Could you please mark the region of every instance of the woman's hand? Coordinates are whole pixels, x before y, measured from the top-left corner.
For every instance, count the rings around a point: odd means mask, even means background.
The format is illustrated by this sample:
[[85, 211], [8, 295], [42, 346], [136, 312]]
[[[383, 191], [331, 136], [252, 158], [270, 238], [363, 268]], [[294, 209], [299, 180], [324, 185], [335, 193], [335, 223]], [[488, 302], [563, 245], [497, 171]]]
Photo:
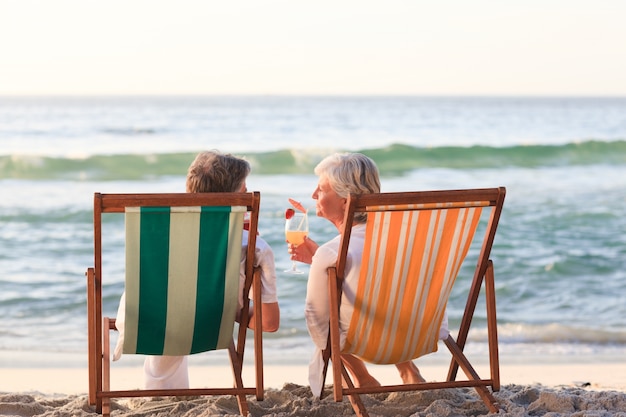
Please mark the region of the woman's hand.
[[313, 256], [317, 250], [319, 246], [316, 242], [306, 236], [302, 244], [296, 246], [288, 243], [288, 253], [290, 253], [290, 260], [295, 261], [301, 262], [307, 264], [311, 264]]

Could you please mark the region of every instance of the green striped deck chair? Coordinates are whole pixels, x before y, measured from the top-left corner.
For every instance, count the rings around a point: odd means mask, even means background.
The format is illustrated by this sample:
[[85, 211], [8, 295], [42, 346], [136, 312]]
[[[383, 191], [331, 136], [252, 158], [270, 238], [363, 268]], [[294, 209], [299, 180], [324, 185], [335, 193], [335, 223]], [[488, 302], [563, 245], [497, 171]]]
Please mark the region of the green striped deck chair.
[[[263, 393], [261, 332], [255, 332], [254, 342], [256, 375], [254, 387], [244, 387], [242, 373], [246, 333], [250, 316], [248, 292], [254, 284], [255, 328], [261, 328], [260, 276], [253, 266], [260, 197], [258, 193], [203, 193], [199, 194], [96, 194], [94, 201], [96, 248], [95, 267], [88, 269], [88, 295], [90, 370], [90, 400], [104, 416], [110, 413], [110, 398], [123, 397], [175, 395], [179, 396], [229, 394], [237, 396], [242, 415], [249, 413], [245, 395], [254, 394], [262, 400]], [[234, 386], [222, 388], [198, 388], [171, 390], [148, 390], [114, 391], [110, 390], [109, 331], [115, 329], [115, 320], [102, 316], [102, 282], [101, 213], [124, 213], [126, 246], [125, 312], [123, 354], [182, 356], [227, 348], [234, 373]], [[240, 290], [240, 272], [242, 245], [248, 247], [244, 288]], [[244, 217], [248, 212], [250, 220], [248, 242], [242, 242]], [[239, 312], [239, 298], [244, 300], [244, 307]], [[239, 314], [241, 323], [237, 332], [236, 319]]]
[[[496, 412], [498, 407], [491, 391], [499, 391], [499, 376], [493, 267], [489, 258], [505, 195], [505, 188], [374, 194], [350, 197], [347, 205], [337, 266], [329, 269], [329, 284], [331, 311], [329, 343], [324, 355], [327, 368], [329, 359], [333, 362], [334, 394], [337, 401], [348, 395], [357, 415], [368, 416], [358, 394], [460, 387], [474, 387], [490, 412]], [[451, 353], [450, 372], [445, 381], [356, 389], [341, 359], [341, 353], [351, 354], [373, 364], [396, 364], [412, 360], [437, 351], [440, 336]], [[367, 213], [364, 248], [353, 314], [341, 350], [339, 335], [339, 312], [343, 276], [354, 215], [360, 212]], [[479, 376], [463, 351], [481, 287], [485, 287], [489, 341], [490, 377], [485, 379]], [[440, 329], [454, 283], [471, 248], [475, 248], [477, 259], [463, 319], [456, 340], [450, 335], [440, 335]], [[458, 366], [465, 372], [467, 379], [456, 380]], [[485, 229], [482, 239], [475, 235], [482, 221]]]
[[245, 207], [126, 207], [126, 314], [124, 348], [123, 354], [169, 355], [177, 356], [227, 348], [231, 342], [238, 301], [241, 244]]

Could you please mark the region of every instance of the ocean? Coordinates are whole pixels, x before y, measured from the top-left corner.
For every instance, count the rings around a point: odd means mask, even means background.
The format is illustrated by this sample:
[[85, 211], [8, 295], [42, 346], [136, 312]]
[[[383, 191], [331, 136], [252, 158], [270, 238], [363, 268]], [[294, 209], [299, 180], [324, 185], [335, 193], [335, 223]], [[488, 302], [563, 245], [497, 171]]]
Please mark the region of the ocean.
[[[307, 97], [245, 96], [231, 97], [0, 97], [0, 366], [84, 366], [86, 362], [86, 268], [93, 265], [92, 205], [94, 192], [184, 192], [186, 169], [198, 151], [214, 148], [248, 158], [254, 167], [247, 188], [262, 192], [260, 234], [274, 248], [282, 326], [277, 333], [265, 335], [265, 363], [307, 364], [312, 348], [302, 314], [307, 277], [284, 273], [290, 264], [284, 240], [284, 211], [291, 196], [314, 209], [311, 195], [318, 181], [312, 172], [317, 161], [334, 151], [360, 151], [372, 157], [380, 167], [383, 191], [446, 189], [505, 186], [508, 194], [492, 253], [495, 268], [500, 353], [503, 361], [625, 361], [626, 352], [626, 98], [527, 97]], [[111, 219], [113, 256], [120, 260], [109, 265], [105, 285], [104, 313], [114, 315], [123, 286], [122, 221]], [[487, 350], [484, 314], [478, 314], [466, 349], [479, 356]], [[310, 236], [322, 243], [337, 234], [331, 223], [311, 215]], [[448, 307], [452, 330], [459, 321], [465, 298], [454, 292]]]

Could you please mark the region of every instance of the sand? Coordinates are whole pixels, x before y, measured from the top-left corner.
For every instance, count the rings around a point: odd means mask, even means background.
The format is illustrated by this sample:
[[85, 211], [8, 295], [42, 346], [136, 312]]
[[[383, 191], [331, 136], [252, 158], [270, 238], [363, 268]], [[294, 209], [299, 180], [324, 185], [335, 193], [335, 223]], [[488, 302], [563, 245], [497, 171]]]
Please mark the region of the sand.
[[[495, 394], [501, 406], [500, 416], [626, 416], [626, 363], [547, 364], [514, 364], [501, 366], [502, 389]], [[0, 368], [0, 416], [96, 416], [95, 409], [86, 403], [87, 371], [83, 368], [24, 368]], [[345, 400], [341, 403], [334, 402], [330, 396], [321, 400], [313, 398], [306, 382], [306, 366], [265, 366], [266, 395], [262, 402], [250, 397], [249, 403], [252, 416], [273, 416], [277, 417], [353, 415], [350, 404]], [[490, 414], [473, 389], [449, 389], [424, 392], [364, 396], [364, 401], [371, 416], [480, 416]], [[114, 416], [173, 416], [177, 417], [238, 415], [237, 403], [231, 396], [188, 399], [153, 399], [147, 398], [115, 400]], [[230, 376], [230, 370], [224, 366], [201, 367], [191, 366], [190, 371], [191, 386], [209, 386]], [[141, 385], [141, 369], [137, 367], [122, 367], [113, 370], [112, 384], [118, 389], [135, 388]], [[383, 382], [398, 382], [394, 367], [373, 367], [372, 372]], [[441, 365], [422, 365], [421, 370], [426, 377], [444, 375], [447, 368]]]

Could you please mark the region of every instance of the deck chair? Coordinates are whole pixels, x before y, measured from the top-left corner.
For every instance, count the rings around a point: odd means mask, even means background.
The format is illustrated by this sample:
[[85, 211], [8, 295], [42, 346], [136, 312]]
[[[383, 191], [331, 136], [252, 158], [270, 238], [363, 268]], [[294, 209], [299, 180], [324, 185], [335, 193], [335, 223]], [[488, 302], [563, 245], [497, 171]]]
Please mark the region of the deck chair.
[[[244, 387], [242, 374], [246, 336], [250, 317], [249, 289], [253, 288], [253, 317], [255, 329], [262, 329], [260, 271], [253, 267], [260, 201], [260, 193], [122, 194], [94, 194], [94, 266], [87, 270], [89, 385], [89, 403], [96, 406], [97, 412], [109, 416], [112, 398], [130, 397], [217, 395], [236, 395], [241, 415], [248, 415], [247, 395], [255, 395], [258, 401], [264, 396], [263, 377], [262, 331], [254, 331], [254, 354], [255, 378], [253, 387]], [[102, 317], [102, 287], [105, 280], [102, 265], [102, 213], [118, 213], [125, 216], [126, 247], [125, 310], [125, 332], [123, 352], [127, 354], [162, 355], [186, 355], [227, 348], [233, 372], [233, 385], [221, 388], [198, 388], [167, 390], [111, 390], [109, 332], [116, 329], [114, 318]], [[245, 266], [245, 286], [240, 294], [240, 269], [244, 221], [249, 230]], [[243, 299], [243, 308], [238, 312], [239, 299]], [[249, 212], [249, 223], [243, 218]], [[235, 322], [238, 314], [239, 327]]]
[[[357, 416], [368, 416], [359, 394], [464, 387], [473, 387], [491, 412], [497, 412], [498, 407], [491, 391], [500, 389], [493, 265], [489, 258], [505, 196], [505, 188], [488, 189], [371, 194], [349, 197], [345, 213], [339, 255], [335, 266], [328, 269], [330, 304], [330, 328], [327, 348], [323, 352], [324, 366], [322, 374], [325, 381], [328, 368], [328, 360], [332, 362], [334, 399], [340, 402], [347, 395]], [[480, 246], [464, 312], [456, 340], [449, 334], [444, 341], [451, 354], [450, 368], [445, 381], [366, 388], [356, 388], [340, 356], [346, 352], [373, 364], [397, 364], [437, 351], [439, 331], [453, 284], [468, 252], [481, 218], [486, 231], [481, 239], [475, 239]], [[367, 213], [364, 249], [353, 314], [347, 332], [344, 345], [340, 350], [339, 307], [341, 303], [343, 278], [354, 215], [360, 212]], [[483, 282], [485, 286], [490, 372], [489, 378], [481, 378], [463, 351]], [[466, 379], [456, 380], [459, 366], [465, 372]]]

